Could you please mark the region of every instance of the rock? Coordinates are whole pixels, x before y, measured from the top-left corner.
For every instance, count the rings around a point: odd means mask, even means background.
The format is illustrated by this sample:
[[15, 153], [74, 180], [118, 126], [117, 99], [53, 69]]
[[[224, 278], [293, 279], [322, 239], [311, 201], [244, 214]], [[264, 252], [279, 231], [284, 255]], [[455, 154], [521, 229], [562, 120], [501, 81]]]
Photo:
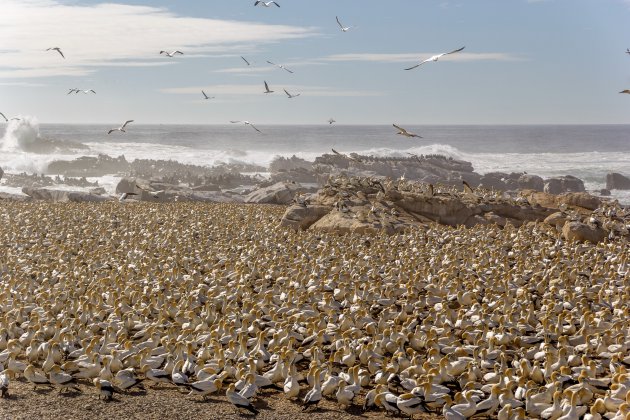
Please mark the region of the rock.
[[1, 180], [4, 173], [4, 172], [0, 166], [0, 180]]
[[566, 192], [584, 192], [585, 190], [584, 184], [582, 180], [573, 176], [569, 175], [564, 175], [566, 176], [552, 178], [545, 180], [544, 188], [544, 192], [552, 194], [560, 194]]
[[606, 189], [611, 190], [615, 189], [618, 190], [630, 190], [630, 178], [618, 173], [609, 173], [606, 177]]
[[97, 188], [93, 188], [89, 190], [90, 194], [99, 195], [104, 195], [107, 193], [104, 187], [98, 187]]
[[268, 204], [278, 204], [285, 205], [291, 203], [296, 193], [301, 192], [306, 192], [306, 189], [297, 183], [291, 183], [279, 182], [270, 186], [256, 190], [245, 197], [245, 203]]
[[23, 187], [22, 192], [35, 200], [51, 201], [56, 202], [101, 202], [114, 200], [113, 198], [92, 194], [85, 192], [58, 190], [48, 190], [50, 189]]
[[581, 192], [579, 193], [568, 193], [562, 194], [557, 198], [558, 202], [566, 204], [570, 206], [584, 208], [582, 209], [594, 210], [601, 206], [602, 202], [598, 197], [589, 194], [585, 192]]
[[283, 226], [290, 227], [296, 230], [306, 230], [314, 223], [329, 213], [333, 209], [329, 206], [315, 205], [310, 205], [306, 207], [298, 205], [292, 205], [285, 213], [280, 224]]
[[562, 212], [556, 212], [547, 217], [544, 221], [546, 223], [557, 228], [558, 230], [562, 229], [565, 224], [567, 220], [566, 214]]
[[537, 191], [544, 191], [544, 181], [542, 177], [536, 175], [524, 174], [519, 177], [518, 181], [518, 189], [529, 189]]
[[4, 200], [9, 201], [25, 202], [32, 201], [32, 198], [26, 195], [15, 194], [0, 192], [0, 201]]
[[580, 222], [575, 221], [571, 222], [566, 222], [562, 229], [562, 233], [566, 241], [590, 242], [596, 244], [604, 240], [607, 236], [607, 232], [603, 229], [598, 227], [590, 226]]
[[221, 191], [220, 187], [216, 185], [212, 184], [205, 184], [197, 186], [196, 186], [191, 189], [194, 191]]
[[606, 197], [611, 196], [611, 191], [608, 189], [601, 189], [599, 192], [600, 196], [602, 196]]

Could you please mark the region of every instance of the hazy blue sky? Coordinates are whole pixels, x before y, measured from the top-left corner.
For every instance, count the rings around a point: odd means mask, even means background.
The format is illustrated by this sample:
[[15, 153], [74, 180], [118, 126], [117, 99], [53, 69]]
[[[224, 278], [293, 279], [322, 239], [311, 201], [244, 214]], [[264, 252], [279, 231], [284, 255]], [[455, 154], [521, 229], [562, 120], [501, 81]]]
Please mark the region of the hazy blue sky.
[[[630, 123], [630, 96], [617, 93], [630, 87], [630, 21], [630, 0], [278, 0], [281, 7], [253, 7], [254, 0], [123, 1], [109, 4], [94, 0], [0, 0], [0, 112], [36, 116], [40, 122], [115, 123], [134, 118], [137, 123], [196, 123], [221, 124], [241, 118], [258, 123], [302, 124], [323, 123], [330, 117], [347, 124], [405, 123], [409, 124]], [[402, 70], [432, 55], [463, 46], [467, 49], [411, 71]], [[70, 88], [95, 89], [97, 95], [65, 95]], [[158, 55], [160, 50], [182, 50], [186, 55], [171, 59]], [[358, 26], [343, 34], [335, 22], [336, 14], [346, 26]], [[266, 64], [266, 59], [287, 66], [293, 74]], [[263, 81], [267, 80], [275, 94], [263, 95]], [[66, 56], [65, 60], [54, 51], [43, 51], [49, 47], [60, 47]], [[202, 101], [201, 89], [217, 99]], [[302, 96], [288, 100], [282, 89]], [[240, 58], [242, 54], [253, 64], [248, 68]]]

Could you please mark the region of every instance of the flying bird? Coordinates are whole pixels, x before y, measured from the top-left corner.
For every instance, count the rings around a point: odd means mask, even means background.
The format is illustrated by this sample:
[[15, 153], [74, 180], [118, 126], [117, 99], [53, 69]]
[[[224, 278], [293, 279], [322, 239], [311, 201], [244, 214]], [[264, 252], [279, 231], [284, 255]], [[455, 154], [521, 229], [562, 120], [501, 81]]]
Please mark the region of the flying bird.
[[78, 91], [78, 89], [74, 88], [73, 88], [69, 90], [67, 94], [69, 95], [70, 94], [76, 92], [74, 91]]
[[110, 129], [108, 132], [108, 134], [110, 134], [114, 131], [117, 131], [126, 132], [125, 129], [126, 126], [130, 123], [134, 122], [134, 120], [129, 120], [125, 122], [121, 127], [117, 128]]
[[411, 133], [405, 129], [396, 125], [397, 124], [393, 124], [394, 127], [400, 131], [396, 134], [401, 135], [407, 137], [412, 137], [423, 138], [417, 134]]
[[407, 152], [407, 154], [414, 158], [419, 162], [422, 163], [422, 161], [418, 155], [416, 154], [411, 153]]
[[300, 96], [301, 94], [297, 93], [299, 94], [294, 95], [290, 94], [285, 88], [284, 91], [287, 95], [289, 99], [290, 99]]
[[9, 122], [11, 120], [15, 120], [20, 121], [21, 119], [16, 117], [8, 118], [2, 113], [0, 111], [0, 116], [2, 116], [6, 122]]
[[50, 51], [52, 50], [57, 51], [65, 60], [65, 57], [63, 53], [59, 47], [53, 47], [49, 48], [45, 51]]
[[332, 148], [332, 152], [337, 155], [345, 158], [349, 160], [354, 161], [360, 163], [362, 163], [362, 160], [358, 159], [346, 154], [341, 153]]
[[256, 128], [253, 124], [248, 121], [230, 121], [230, 123], [234, 124], [238, 123], [242, 123], [250, 126], [257, 131], [257, 132], [262, 133], [259, 129]]
[[442, 57], [446, 55], [453, 54], [462, 51], [466, 47], [461, 47], [461, 48], [445, 53], [435, 55], [425, 60], [414, 66], [404, 69], [407, 70], [411, 70], [416, 68], [426, 63], [431, 61], [436, 62]]
[[257, 0], [254, 4], [254, 6], [261, 5], [265, 7], [270, 7], [272, 3], [278, 7], [280, 7], [280, 5], [274, 1], [270, 1], [264, 2], [266, 1]]
[[272, 93], [275, 92], [270, 90], [267, 82], [265, 80], [264, 82], [265, 88], [265, 92], [263, 93], [269, 94], [267, 93]]
[[354, 28], [354, 26], [350, 27], [344, 27], [337, 16], [336, 15], [336, 20], [342, 32], [346, 32], [353, 28]]
[[337, 121], [332, 118], [331, 117], [328, 121], [329, 125], [331, 125]]
[[630, 48], [626, 50], [626, 53], [630, 55]]
[[290, 73], [295, 73], [284, 66], [276, 64], [270, 61], [267, 61], [267, 63], [268, 63], [279, 68], [284, 70]]
[[209, 100], [207, 99], [212, 99], [216, 98], [214, 96], [212, 97], [208, 97], [206, 93], [203, 90], [201, 91], [204, 97], [204, 99]]
[[178, 50], [174, 51], [170, 53], [166, 51], [162, 50], [161, 52], [160, 50], [160, 55], [162, 54], [166, 54], [166, 56], [170, 57], [174, 57], [176, 54], [183, 55], [184, 53]]
[[620, 92], [618, 93], [621, 93], [630, 94], [630, 89], [626, 89]]
[[246, 60], [243, 56], [239, 57], [249, 66], [250, 66], [250, 64], [248, 60]]
[[75, 93], [77, 93], [77, 95], [80, 91], [81, 92], [85, 94], [87, 94], [91, 92], [91, 93], [96, 94], [96, 93], [93, 89], [85, 90], [75, 89]]

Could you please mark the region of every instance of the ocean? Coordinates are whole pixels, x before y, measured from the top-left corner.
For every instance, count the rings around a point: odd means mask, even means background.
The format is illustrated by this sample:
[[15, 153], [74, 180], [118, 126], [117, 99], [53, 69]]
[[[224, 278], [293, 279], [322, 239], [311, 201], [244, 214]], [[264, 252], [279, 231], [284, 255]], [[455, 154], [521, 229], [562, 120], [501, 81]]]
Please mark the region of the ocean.
[[[541, 125], [404, 126], [410, 131], [420, 134], [423, 139], [398, 137], [393, 126], [355, 126], [343, 125], [273, 126], [257, 125], [262, 134], [245, 125], [145, 125], [133, 123], [128, 126], [126, 133], [115, 132], [108, 136], [109, 125], [38, 124], [35, 119], [26, 118], [0, 127], [0, 167], [7, 172], [45, 172], [47, 164], [56, 159], [74, 159], [80, 156], [93, 156], [102, 153], [112, 156], [124, 155], [127, 159], [172, 159], [183, 163], [211, 166], [221, 162], [244, 162], [267, 166], [275, 156], [296, 156], [311, 160], [333, 148], [341, 152], [383, 156], [405, 156], [409, 153], [420, 154], [440, 154], [472, 162], [476, 172], [525, 172], [546, 177], [565, 175], [573, 175], [583, 180], [588, 191], [595, 191], [604, 188], [607, 173], [618, 172], [630, 177], [630, 125]], [[97, 180], [112, 192], [119, 177], [112, 175]], [[625, 204], [630, 204], [630, 191], [613, 191], [613, 196]], [[69, 149], [64, 142], [73, 142], [83, 144], [86, 149]], [[1, 184], [0, 191], [17, 192]]]

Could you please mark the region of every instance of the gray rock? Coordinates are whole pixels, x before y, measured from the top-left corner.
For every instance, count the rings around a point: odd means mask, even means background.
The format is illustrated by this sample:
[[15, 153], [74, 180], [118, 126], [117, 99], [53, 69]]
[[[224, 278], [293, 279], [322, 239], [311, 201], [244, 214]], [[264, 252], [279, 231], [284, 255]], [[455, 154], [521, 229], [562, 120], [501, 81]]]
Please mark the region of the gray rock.
[[566, 192], [584, 192], [585, 190], [584, 184], [582, 180], [573, 176], [569, 175], [564, 175], [566, 176], [556, 177], [545, 180], [544, 192], [557, 195]]
[[519, 189], [529, 189], [537, 191], [544, 191], [544, 181], [542, 177], [536, 175], [524, 174], [519, 177], [518, 181], [518, 185]]
[[93, 194], [85, 192], [58, 190], [53, 190], [38, 188], [23, 187], [22, 192], [35, 200], [58, 202], [101, 202], [114, 200], [112, 198]]
[[599, 192], [600, 196], [604, 196], [606, 197], [611, 196], [611, 191], [608, 189], [601, 189]]
[[577, 221], [566, 222], [562, 230], [562, 233], [566, 241], [589, 242], [596, 244], [604, 240], [607, 236], [607, 232], [603, 228], [588, 225]]
[[104, 195], [107, 193], [105, 189], [102, 187], [96, 187], [98, 188], [93, 188], [89, 190], [90, 193], [96, 195]]
[[0, 192], [0, 201], [4, 200], [9, 201], [25, 202], [32, 201], [31, 197], [25, 195], [15, 194]]
[[256, 190], [245, 197], [245, 203], [268, 204], [278, 204], [285, 205], [291, 203], [296, 193], [301, 192], [306, 192], [306, 189], [297, 183], [291, 183], [279, 182], [270, 186]]
[[609, 173], [606, 177], [606, 189], [611, 190], [615, 189], [618, 190], [630, 190], [630, 178], [618, 173]]
[[1, 180], [4, 173], [4, 172], [0, 166], [0, 180]]

